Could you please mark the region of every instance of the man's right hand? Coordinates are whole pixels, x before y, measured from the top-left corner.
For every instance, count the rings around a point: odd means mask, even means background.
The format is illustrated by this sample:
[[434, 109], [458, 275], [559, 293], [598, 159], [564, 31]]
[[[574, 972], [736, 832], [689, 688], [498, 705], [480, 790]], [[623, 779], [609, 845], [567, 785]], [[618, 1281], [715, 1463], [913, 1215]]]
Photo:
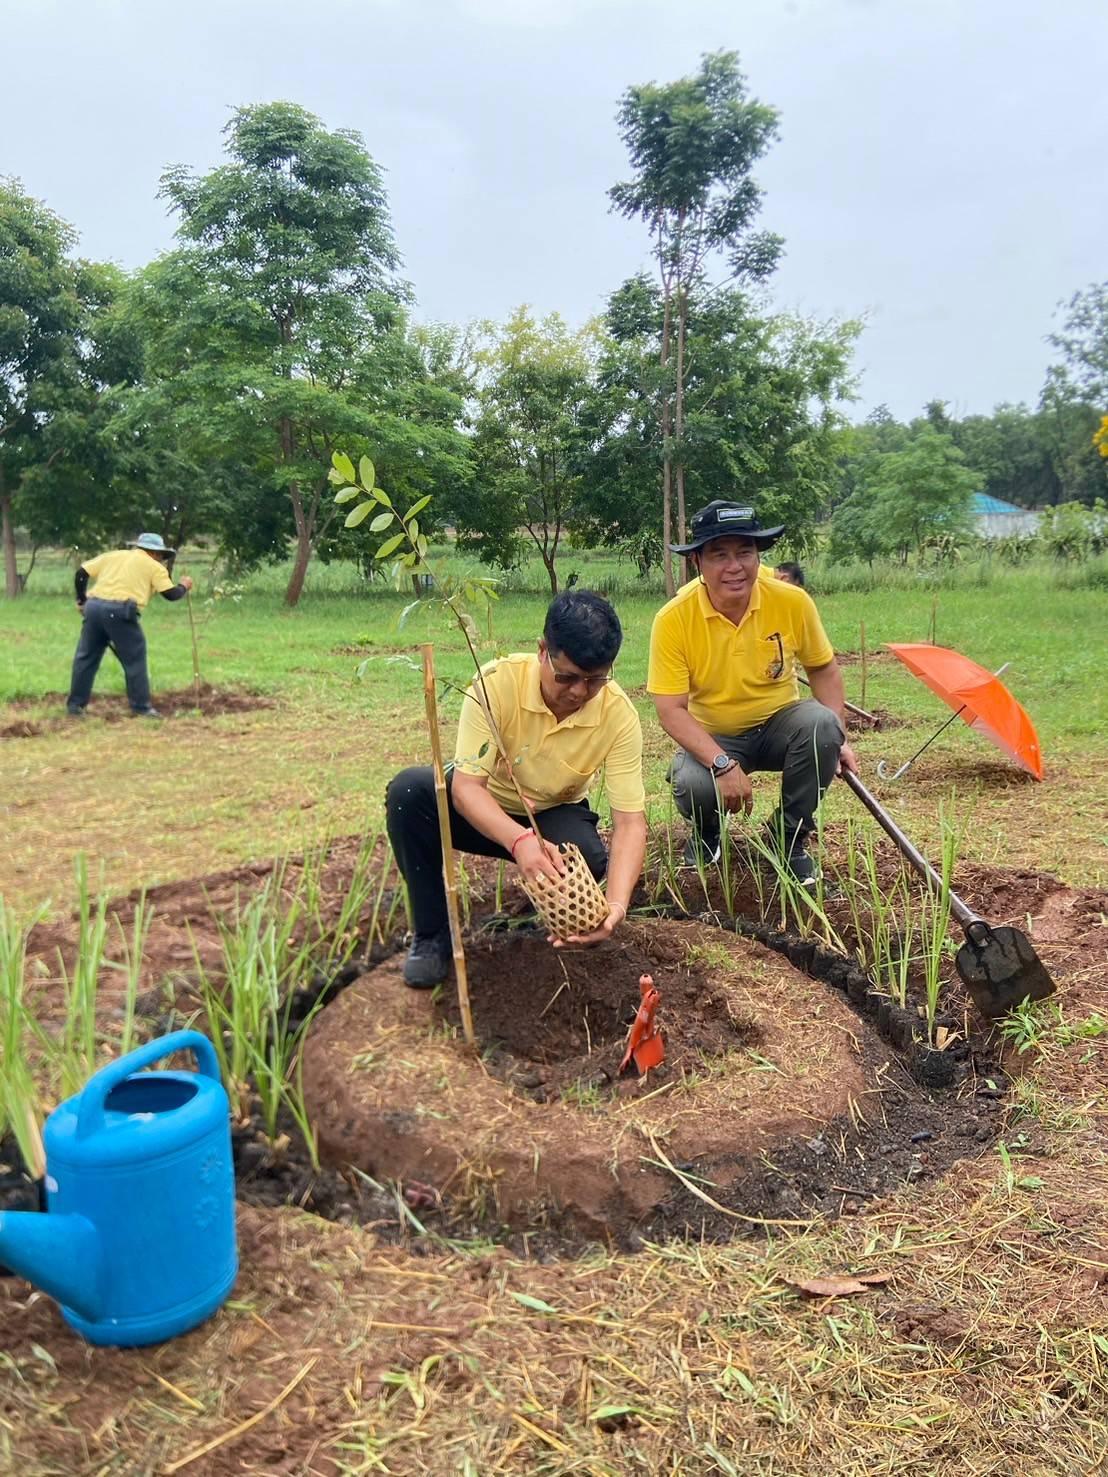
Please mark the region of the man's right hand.
[[81, 601], [77, 601], [75, 607], [78, 613], [83, 617], [85, 610], [85, 602]]
[[728, 812], [750, 815], [753, 807], [753, 790], [751, 780], [739, 764], [715, 779], [723, 809]]
[[194, 583], [192, 578], [187, 575], [181, 575], [179, 582], [186, 591], [191, 591]]
[[565, 871], [564, 861], [556, 845], [540, 838], [532, 831], [522, 836], [515, 849], [514, 858], [519, 869], [527, 881], [533, 883], [540, 877], [545, 877], [555, 883], [559, 882]]

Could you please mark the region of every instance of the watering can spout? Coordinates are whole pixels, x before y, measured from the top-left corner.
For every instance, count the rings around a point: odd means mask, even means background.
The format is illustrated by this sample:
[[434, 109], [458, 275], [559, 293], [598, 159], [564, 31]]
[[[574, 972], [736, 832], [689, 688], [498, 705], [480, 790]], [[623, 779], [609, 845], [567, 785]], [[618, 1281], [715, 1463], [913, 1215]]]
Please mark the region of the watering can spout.
[[102, 1313], [101, 1281], [102, 1259], [99, 1237], [91, 1222], [81, 1215], [31, 1212], [0, 1212], [0, 1260], [14, 1272], [45, 1292], [63, 1306], [87, 1320], [96, 1320]]

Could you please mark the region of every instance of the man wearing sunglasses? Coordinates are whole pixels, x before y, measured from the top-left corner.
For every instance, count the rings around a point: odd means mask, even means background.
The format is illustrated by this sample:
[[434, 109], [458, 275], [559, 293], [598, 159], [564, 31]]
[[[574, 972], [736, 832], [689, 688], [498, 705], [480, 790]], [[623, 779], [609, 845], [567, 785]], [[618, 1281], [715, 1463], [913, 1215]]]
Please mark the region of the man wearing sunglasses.
[[[542, 836], [535, 834], [471, 686], [463, 700], [454, 763], [447, 778], [453, 843], [459, 851], [511, 860], [530, 881], [543, 874], [555, 881], [564, 870], [558, 845], [576, 843], [595, 877], [607, 877], [608, 916], [595, 932], [554, 942], [588, 945], [608, 939], [625, 916], [644, 861], [646, 836], [641, 724], [633, 704], [611, 676], [623, 636], [614, 607], [596, 593], [576, 589], [563, 592], [549, 606], [536, 654], [512, 654], [482, 668], [488, 704], [513, 765], [515, 779], [535, 811]], [[413, 766], [391, 781], [386, 794], [387, 828], [398, 866], [408, 886], [414, 936], [403, 978], [412, 988], [431, 988], [445, 978], [452, 962], [432, 768]], [[589, 806], [588, 789], [603, 770], [612, 816], [611, 857], [597, 831], [599, 815]]]
[[[760, 573], [760, 555], [782, 535], [784, 527], [762, 528], [753, 507], [718, 499], [692, 516], [690, 544], [671, 546], [675, 553], [689, 555], [697, 575], [657, 615], [652, 629], [648, 683], [662, 727], [679, 746], [669, 773], [678, 810], [694, 824], [684, 855], [685, 865], [710, 864], [719, 857], [723, 816], [730, 811], [750, 815], [754, 803], [750, 772], [764, 770], [782, 773], [780, 803], [765, 833], [800, 884], [811, 885], [817, 873], [805, 846], [821, 796], [840, 766], [856, 773], [856, 760], [846, 740], [842, 676], [814, 603], [804, 589]], [[804, 668], [813, 697], [801, 700], [797, 678], [797, 665]]]

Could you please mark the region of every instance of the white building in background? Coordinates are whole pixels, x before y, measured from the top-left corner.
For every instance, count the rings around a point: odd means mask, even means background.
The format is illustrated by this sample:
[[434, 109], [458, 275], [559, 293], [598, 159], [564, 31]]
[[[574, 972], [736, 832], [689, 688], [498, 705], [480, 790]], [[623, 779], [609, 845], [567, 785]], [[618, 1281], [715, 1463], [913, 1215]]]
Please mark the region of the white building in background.
[[974, 493], [971, 504], [975, 531], [980, 538], [997, 539], [1013, 535], [1034, 535], [1038, 530], [1041, 516], [1040, 512], [1022, 508], [983, 493]]

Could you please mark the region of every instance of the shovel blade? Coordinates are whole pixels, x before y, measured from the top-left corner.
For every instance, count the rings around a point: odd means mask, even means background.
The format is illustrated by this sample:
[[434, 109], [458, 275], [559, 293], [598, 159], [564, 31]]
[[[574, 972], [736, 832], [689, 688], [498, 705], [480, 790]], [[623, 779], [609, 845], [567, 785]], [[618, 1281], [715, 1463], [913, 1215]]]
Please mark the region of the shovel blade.
[[994, 928], [981, 928], [979, 938], [969, 931], [955, 958], [956, 967], [979, 1012], [990, 1020], [1005, 1014], [1026, 998], [1033, 1000], [1046, 998], [1055, 992], [1055, 984], [1024, 933], [1011, 927], [1002, 926]]

